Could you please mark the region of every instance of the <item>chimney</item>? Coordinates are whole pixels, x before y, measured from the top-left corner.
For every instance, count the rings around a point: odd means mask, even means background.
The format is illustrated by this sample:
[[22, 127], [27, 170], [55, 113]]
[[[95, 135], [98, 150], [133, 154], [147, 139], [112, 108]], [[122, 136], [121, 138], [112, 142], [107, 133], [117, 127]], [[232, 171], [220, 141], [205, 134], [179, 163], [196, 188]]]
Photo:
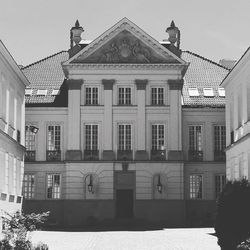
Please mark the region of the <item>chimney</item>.
[[170, 45], [175, 45], [176, 41], [177, 43], [176, 47], [179, 49], [180, 47], [180, 30], [175, 25], [174, 21], [172, 21], [170, 25], [171, 26], [167, 28], [166, 31], [169, 35], [168, 41], [172, 44]]
[[80, 43], [81, 39], [81, 35], [84, 31], [83, 27], [81, 27], [78, 20], [77, 20], [74, 27], [71, 28], [70, 33], [70, 48], [73, 48], [73, 44], [78, 45]]

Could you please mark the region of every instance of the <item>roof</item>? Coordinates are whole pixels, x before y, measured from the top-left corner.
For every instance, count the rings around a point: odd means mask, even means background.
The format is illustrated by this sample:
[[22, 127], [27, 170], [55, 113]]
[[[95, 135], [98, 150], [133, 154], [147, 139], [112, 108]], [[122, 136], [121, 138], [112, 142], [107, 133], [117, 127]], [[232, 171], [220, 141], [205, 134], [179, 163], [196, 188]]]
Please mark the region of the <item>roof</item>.
[[[199, 55], [189, 51], [182, 51], [182, 59], [187, 62], [191, 62], [184, 77], [183, 96], [183, 105], [186, 107], [225, 107], [225, 98], [220, 96], [219, 97], [218, 89], [220, 84], [227, 74], [228, 74], [229, 70], [221, 65]], [[67, 51], [61, 51], [23, 68], [22, 70], [30, 82], [29, 88], [33, 89], [32, 95], [26, 96], [26, 106], [67, 106], [67, 87], [61, 63], [68, 60], [69, 56]], [[188, 89], [193, 87], [198, 87], [199, 96], [190, 97], [189, 94]], [[204, 96], [203, 88], [209, 88], [207, 87], [213, 88], [214, 96]], [[37, 90], [41, 90], [44, 89], [48, 89], [47, 95], [37, 95]], [[52, 90], [55, 90], [60, 88], [60, 95], [52, 96]]]
[[[187, 107], [225, 107], [225, 98], [220, 96], [218, 90], [220, 86], [219, 86], [222, 81], [230, 70], [226, 68], [219, 64], [199, 55], [189, 51], [182, 51], [182, 58], [187, 62], [191, 62], [184, 77], [183, 96], [183, 105]], [[190, 97], [188, 89], [194, 87], [198, 88], [199, 96]], [[213, 90], [214, 96], [204, 96], [204, 88], [212, 88]]]
[[[29, 88], [33, 90], [32, 95], [28, 96], [26, 94], [26, 105], [31, 106], [67, 106], [67, 102], [66, 102], [65, 98], [67, 98], [67, 90], [65, 81], [65, 77], [62, 68], [61, 63], [69, 59], [69, 55], [67, 51], [62, 51], [22, 68], [23, 73], [25, 74], [30, 83]], [[37, 89], [41, 90], [44, 89], [48, 90], [47, 95], [37, 95]], [[52, 91], [60, 88], [60, 95], [51, 96]]]

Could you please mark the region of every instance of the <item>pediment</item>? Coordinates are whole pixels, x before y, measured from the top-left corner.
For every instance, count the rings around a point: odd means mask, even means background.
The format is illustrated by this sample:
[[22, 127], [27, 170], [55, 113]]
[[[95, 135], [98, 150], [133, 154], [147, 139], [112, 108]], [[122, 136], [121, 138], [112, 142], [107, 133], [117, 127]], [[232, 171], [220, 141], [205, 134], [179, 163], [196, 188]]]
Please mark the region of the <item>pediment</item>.
[[155, 40], [126, 18], [124, 18], [114, 26], [84, 48], [64, 64], [72, 64], [70, 63], [79, 64], [185, 64], [185, 62], [163, 46], [157, 41]]

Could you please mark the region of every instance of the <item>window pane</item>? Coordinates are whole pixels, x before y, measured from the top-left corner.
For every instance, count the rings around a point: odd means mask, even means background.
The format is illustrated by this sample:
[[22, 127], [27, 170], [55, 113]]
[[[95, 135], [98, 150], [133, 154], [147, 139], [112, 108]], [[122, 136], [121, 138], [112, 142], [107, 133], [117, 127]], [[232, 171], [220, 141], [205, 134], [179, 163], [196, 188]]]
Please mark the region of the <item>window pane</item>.
[[202, 199], [202, 175], [190, 175], [189, 185], [190, 189], [190, 199]]
[[34, 198], [35, 184], [35, 176], [32, 174], [24, 174], [23, 183], [23, 194], [24, 198], [29, 199], [30, 199]]
[[60, 175], [58, 174], [48, 174], [47, 177], [47, 198], [52, 199], [56, 199], [60, 198]]

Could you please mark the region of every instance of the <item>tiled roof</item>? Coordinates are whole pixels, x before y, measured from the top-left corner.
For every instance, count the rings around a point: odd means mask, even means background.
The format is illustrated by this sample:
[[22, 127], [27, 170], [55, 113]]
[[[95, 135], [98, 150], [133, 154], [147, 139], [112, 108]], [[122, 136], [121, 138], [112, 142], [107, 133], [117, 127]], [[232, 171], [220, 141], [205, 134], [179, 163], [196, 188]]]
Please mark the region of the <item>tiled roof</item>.
[[[33, 89], [33, 94], [30, 96], [25, 96], [26, 101], [26, 105], [31, 106], [41, 106], [42, 103], [44, 107], [45, 106], [67, 106], [67, 100], [64, 98], [67, 98], [67, 90], [63, 83], [65, 78], [62, 68], [61, 63], [68, 60], [69, 56], [67, 51], [62, 51], [52, 55], [39, 61], [22, 68], [23, 73], [27, 78], [31, 84], [29, 86], [30, 89]], [[44, 96], [40, 95], [36, 95], [38, 89], [44, 89], [48, 90], [48, 94]], [[53, 89], [61, 89], [59, 96], [55, 96], [51, 95]]]
[[[214, 62], [208, 59], [198, 55], [189, 51], [183, 51], [181, 56], [184, 61], [191, 62], [184, 77], [183, 96], [183, 105], [189, 107], [225, 107], [225, 98], [220, 96], [219, 97], [218, 89], [220, 84], [227, 74], [228, 74], [229, 70], [221, 65]], [[208, 87], [213, 88], [214, 93], [214, 97], [205, 97], [203, 89]], [[197, 87], [199, 92], [199, 96], [190, 97], [188, 92], [188, 88], [192, 88]]]
[[[228, 69], [210, 60], [188, 51], [183, 51], [181, 56], [183, 60], [190, 63], [187, 71], [184, 77], [183, 96], [183, 105], [190, 107], [225, 107], [225, 98], [220, 96], [218, 92], [219, 85], [228, 73]], [[32, 95], [26, 95], [26, 106], [67, 106], [67, 88], [64, 74], [62, 68], [61, 63], [69, 59], [68, 51], [62, 51], [52, 55], [39, 61], [22, 68], [22, 71], [30, 82], [29, 88], [33, 89]], [[213, 88], [214, 96], [205, 97], [202, 89], [208, 87]], [[188, 88], [198, 87], [199, 96], [190, 97]], [[37, 95], [37, 90], [47, 89], [48, 91], [47, 95]], [[52, 90], [60, 89], [60, 95], [52, 95]]]

